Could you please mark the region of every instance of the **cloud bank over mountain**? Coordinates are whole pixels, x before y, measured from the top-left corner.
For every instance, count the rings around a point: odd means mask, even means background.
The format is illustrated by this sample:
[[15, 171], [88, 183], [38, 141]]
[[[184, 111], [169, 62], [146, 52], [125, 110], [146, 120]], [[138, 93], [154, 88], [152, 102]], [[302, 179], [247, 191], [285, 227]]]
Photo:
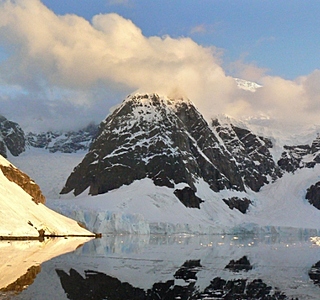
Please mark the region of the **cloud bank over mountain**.
[[77, 15], [57, 15], [42, 4], [40, 0], [22, 0], [10, 1], [0, 1], [0, 101], [2, 109], [1, 113], [27, 127], [33, 128], [38, 122], [47, 128], [74, 128], [90, 121], [98, 122], [104, 118], [109, 108], [133, 91], [154, 92], [176, 97], [186, 96], [192, 100], [206, 117], [222, 113], [238, 118], [257, 116], [280, 119], [289, 123], [318, 123], [318, 115], [320, 111], [320, 91], [319, 87], [320, 71], [316, 70], [311, 74], [292, 81], [278, 77], [266, 76], [264, 70], [254, 66], [238, 63], [233, 65], [237, 72], [255, 77], [263, 86], [254, 93], [239, 90], [233, 78], [227, 75], [222, 66], [222, 55], [215, 47], [203, 47], [187, 37], [175, 38], [168, 36], [156, 36], [146, 37], [138, 27], [131, 21], [115, 13], [95, 15], [90, 22]]

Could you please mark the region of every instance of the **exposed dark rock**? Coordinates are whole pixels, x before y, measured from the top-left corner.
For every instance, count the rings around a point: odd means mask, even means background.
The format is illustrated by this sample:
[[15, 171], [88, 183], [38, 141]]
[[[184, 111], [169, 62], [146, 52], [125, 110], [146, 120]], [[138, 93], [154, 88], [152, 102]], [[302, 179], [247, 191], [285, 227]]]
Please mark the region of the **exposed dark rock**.
[[13, 156], [17, 156], [23, 152], [25, 151], [25, 135], [23, 131], [20, 126], [16, 123], [8, 120], [3, 116], [0, 115], [0, 153], [3, 157], [7, 158], [7, 151], [8, 149]]
[[311, 147], [308, 145], [300, 145], [296, 146], [284, 146], [284, 150], [286, 150], [282, 153], [281, 157], [278, 162], [279, 167], [284, 170], [288, 172], [293, 172], [300, 168], [306, 167], [306, 165], [303, 161], [303, 157], [309, 154], [311, 154]]
[[221, 125], [217, 119], [213, 119], [211, 124], [213, 131], [221, 140], [228, 151], [236, 162], [245, 185], [254, 191], [259, 191], [262, 186], [269, 183], [270, 179], [274, 181], [283, 175], [280, 169], [274, 161], [269, 149], [273, 147], [271, 140], [254, 134], [246, 129], [240, 128], [231, 124]]
[[29, 146], [37, 148], [41, 148], [49, 150], [49, 152], [53, 153], [57, 152], [68, 153], [72, 153], [76, 152], [80, 150], [88, 150], [89, 147], [92, 141], [96, 136], [98, 131], [98, 126], [94, 124], [89, 124], [88, 126], [78, 131], [73, 131], [63, 132], [59, 131], [55, 132], [50, 131], [36, 134], [31, 132], [26, 135], [27, 142]]
[[249, 206], [252, 202], [248, 199], [244, 197], [243, 199], [236, 197], [232, 197], [228, 199], [223, 199], [224, 202], [228, 205], [231, 210], [234, 208], [238, 209], [238, 210], [244, 214], [245, 214]]
[[226, 281], [220, 277], [217, 277], [212, 280], [210, 285], [205, 289], [203, 295], [210, 297], [221, 299], [235, 299], [239, 300], [243, 299], [258, 300], [258, 299], [265, 300], [280, 300], [280, 299], [284, 300], [289, 299], [285, 294], [277, 290], [272, 293], [272, 287], [267, 285], [260, 279], [256, 279], [251, 282], [247, 279], [238, 279]]
[[[221, 126], [217, 120], [213, 122], [213, 128], [209, 127], [206, 121], [189, 100], [162, 98], [154, 94], [129, 96], [119, 107], [100, 124], [98, 136], [91, 145], [88, 153], [80, 164], [74, 169], [61, 192], [63, 194], [71, 192], [78, 195], [88, 188], [91, 195], [101, 194], [131, 183], [135, 180], [150, 178], [157, 185], [173, 188], [177, 183], [186, 183], [192, 191], [196, 192], [195, 182], [200, 178], [207, 182], [213, 191], [217, 192], [223, 189], [229, 189], [244, 191], [246, 186], [253, 190], [257, 191], [271, 179], [275, 180], [283, 174], [273, 160], [269, 150], [272, 145], [271, 141], [262, 137], [258, 137], [247, 130], [233, 126], [225, 127]], [[186, 199], [187, 191], [177, 192], [177, 196], [182, 199]], [[183, 201], [189, 206], [198, 207], [197, 201]]]
[[225, 269], [229, 269], [231, 271], [235, 272], [244, 271], [248, 271], [252, 269], [252, 267], [247, 257], [245, 256], [243, 256], [243, 257], [236, 261], [232, 260], [229, 263], [225, 268]]
[[187, 282], [197, 280], [197, 276], [196, 275], [197, 273], [201, 268], [200, 260], [188, 260], [190, 261], [186, 261], [179, 270], [178, 269], [174, 275], [174, 277], [177, 279], [182, 279]]
[[0, 168], [4, 175], [11, 181], [15, 183], [31, 196], [33, 201], [38, 204], [39, 203], [45, 204], [45, 198], [41, 191], [39, 186], [27, 175], [18, 169], [11, 165], [9, 166], [0, 165]]
[[[320, 163], [320, 136], [316, 136], [318, 137], [312, 142], [311, 146], [309, 145], [288, 146], [284, 146], [284, 151], [281, 156], [278, 162], [279, 167], [286, 172], [290, 172], [294, 173], [297, 169], [306, 168], [313, 168], [316, 164]], [[311, 155], [311, 160], [310, 158]]]
[[112, 277], [100, 272], [86, 270], [84, 279], [75, 269], [70, 269], [69, 274], [68, 274], [62, 270], [57, 269], [56, 271], [60, 279], [63, 288], [67, 295], [68, 299], [81, 300], [101, 299], [123, 300], [123, 299], [142, 300], [146, 299], [145, 297], [145, 293], [142, 289], [134, 287], [128, 283], [123, 283], [116, 278]]
[[308, 273], [310, 278], [314, 283], [315, 284], [319, 286], [320, 288], [320, 261], [317, 262], [317, 263], [312, 266]]
[[198, 298], [198, 292], [196, 287], [194, 283], [193, 282], [183, 286], [179, 285], [175, 285], [175, 281], [173, 280], [169, 280], [165, 282], [159, 282], [154, 284], [151, 289], [148, 290], [146, 294], [146, 300], [168, 299], [177, 299], [186, 300], [200, 299], [202, 298]]
[[[61, 282], [61, 284], [66, 293], [68, 298], [75, 300], [98, 299], [121, 300], [125, 299], [154, 300], [162, 299], [166, 300], [177, 299], [183, 300], [210, 299], [226, 299], [269, 300], [286, 300], [290, 299], [286, 295], [275, 288], [267, 285], [260, 279], [255, 279], [252, 281], [245, 279], [225, 280], [220, 277], [215, 277], [211, 282], [202, 292], [197, 285], [197, 278], [196, 274], [201, 268], [200, 260], [191, 260], [185, 262], [181, 268], [175, 274], [174, 279], [163, 282], [156, 282], [147, 291], [137, 288], [126, 282], [122, 282], [116, 278], [112, 277], [100, 272], [92, 271], [85, 271], [85, 277], [82, 277], [75, 269], [70, 269], [69, 274], [62, 270], [56, 270]], [[183, 279], [187, 284], [182, 286], [177, 284], [175, 279]]]
[[117, 109], [100, 124], [98, 136], [91, 145], [89, 152], [69, 177], [61, 193], [65, 194], [73, 191], [76, 196], [88, 188], [91, 195], [101, 194], [120, 187], [125, 184], [129, 185], [135, 180], [146, 178], [152, 179], [155, 184], [161, 186], [167, 186], [173, 188], [175, 184], [182, 183], [188, 184], [192, 190], [196, 191], [195, 183], [198, 178], [203, 178], [210, 186], [212, 190], [217, 191], [227, 188], [243, 191], [244, 187], [241, 176], [235, 161], [228, 151], [224, 147], [220, 147], [219, 142], [206, 122], [190, 101], [186, 100], [173, 100], [161, 98], [157, 95], [135, 95], [127, 98], [118, 109]]
[[187, 207], [192, 208], [196, 208], [200, 209], [200, 204], [205, 201], [200, 199], [200, 198], [196, 196], [194, 191], [189, 187], [186, 187], [182, 189], [176, 189], [174, 192], [174, 193], [183, 204]]
[[0, 155], [1, 155], [6, 158], [7, 158], [7, 150], [4, 140], [3, 142], [3, 137], [0, 136]]
[[312, 143], [311, 147], [311, 151], [312, 155], [314, 153], [316, 153], [320, 151], [320, 137], [319, 133], [317, 137]]
[[305, 198], [309, 201], [309, 203], [316, 207], [318, 209], [320, 209], [320, 181], [316, 183], [308, 188], [307, 191]]

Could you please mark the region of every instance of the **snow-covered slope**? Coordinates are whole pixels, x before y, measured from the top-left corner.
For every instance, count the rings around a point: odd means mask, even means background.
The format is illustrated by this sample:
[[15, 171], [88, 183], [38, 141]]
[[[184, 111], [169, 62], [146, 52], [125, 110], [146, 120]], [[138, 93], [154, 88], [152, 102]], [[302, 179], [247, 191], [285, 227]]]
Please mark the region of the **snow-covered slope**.
[[[33, 199], [24, 189], [14, 182], [9, 180], [1, 170], [0, 173], [0, 220], [1, 218], [0, 233], [0, 237], [39, 237], [39, 230], [44, 230], [45, 235], [93, 235], [89, 231], [82, 228], [74, 221], [51, 210], [41, 203], [36, 203]], [[4, 158], [0, 155], [0, 165], [2, 166], [15, 168]]]

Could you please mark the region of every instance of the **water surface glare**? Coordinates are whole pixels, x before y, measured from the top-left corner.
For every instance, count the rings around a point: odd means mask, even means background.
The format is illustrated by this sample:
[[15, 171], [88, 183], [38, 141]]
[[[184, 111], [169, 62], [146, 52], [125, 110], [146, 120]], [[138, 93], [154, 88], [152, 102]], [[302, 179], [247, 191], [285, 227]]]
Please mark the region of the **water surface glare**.
[[[29, 270], [31, 281], [19, 293], [9, 297], [10, 291], [0, 291], [0, 299], [109, 299], [268, 299], [320, 299], [320, 246], [309, 237], [285, 236], [248, 236], [244, 235], [234, 236], [229, 235], [175, 236], [152, 235], [148, 236], [130, 235], [119, 235], [115, 236], [106, 236], [100, 239], [91, 240], [72, 252], [57, 256], [41, 264], [32, 258], [35, 269]], [[9, 265], [2, 272], [14, 268]], [[28, 255], [21, 260], [29, 260]], [[2, 248], [0, 243], [0, 253]]]

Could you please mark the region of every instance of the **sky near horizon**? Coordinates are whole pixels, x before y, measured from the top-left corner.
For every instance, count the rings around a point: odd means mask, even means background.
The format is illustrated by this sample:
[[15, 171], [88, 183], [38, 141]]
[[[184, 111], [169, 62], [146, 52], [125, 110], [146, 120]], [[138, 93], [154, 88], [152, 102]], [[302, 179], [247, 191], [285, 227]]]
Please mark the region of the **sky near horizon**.
[[[280, 119], [286, 122], [317, 123], [320, 110], [319, 60], [320, 38], [320, 2], [315, 0], [284, 0], [280, 1], [264, 0], [198, 0], [173, 1], [165, 0], [96, 0], [92, 1], [66, 0], [0, 0], [0, 88], [1, 114], [19, 123], [28, 130], [40, 126], [44, 129], [74, 128], [85, 125], [91, 121], [98, 123], [108, 114], [110, 108], [123, 100], [125, 96], [135, 91], [156, 92], [172, 96], [185, 96], [191, 99], [207, 118], [222, 113], [235, 118], [251, 118]], [[232, 76], [261, 83], [263, 87], [255, 93], [238, 90]]]

